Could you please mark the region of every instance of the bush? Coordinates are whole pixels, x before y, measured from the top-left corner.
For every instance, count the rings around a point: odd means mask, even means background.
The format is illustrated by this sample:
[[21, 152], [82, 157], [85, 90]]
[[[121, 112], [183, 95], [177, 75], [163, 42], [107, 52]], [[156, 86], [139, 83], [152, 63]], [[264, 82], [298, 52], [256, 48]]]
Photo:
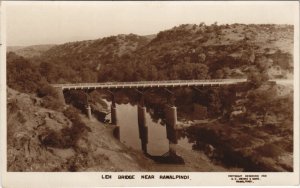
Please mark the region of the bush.
[[85, 111], [85, 108], [87, 104], [88, 100], [88, 96], [84, 91], [76, 90], [71, 90], [66, 92], [65, 93], [65, 97], [66, 103], [71, 104], [75, 107], [81, 110], [81, 111]]
[[75, 121], [80, 120], [78, 114], [79, 112], [80, 114], [79, 110], [78, 110], [74, 107], [71, 106], [68, 108], [63, 112], [65, 116], [71, 120], [72, 122]]
[[27, 121], [25, 117], [21, 111], [20, 110], [17, 114], [17, 118], [19, 122], [23, 124]]
[[275, 158], [279, 156], [286, 151], [283, 150], [283, 149], [274, 144], [266, 144], [256, 149], [256, 151], [258, 154], [266, 157]]
[[42, 77], [38, 71], [37, 67], [35, 66], [29, 61], [21, 56], [19, 56], [14, 53], [8, 53], [7, 56], [7, 85], [12, 88], [21, 92], [30, 93], [35, 93], [40, 86], [43, 82], [43, 81]]
[[18, 111], [19, 109], [20, 111], [20, 107], [18, 105], [17, 100], [11, 100], [13, 101], [8, 101], [7, 104], [8, 113], [11, 114], [12, 114]]
[[248, 80], [250, 84], [256, 88], [260, 87], [263, 84], [269, 80], [269, 78], [267, 74], [265, 73], [267, 72], [262, 72], [262, 73], [257, 70], [252, 70], [248, 75], [247, 81]]
[[81, 120], [78, 114], [79, 112], [76, 108], [72, 107], [70, 107], [64, 111], [64, 115], [70, 119], [72, 123], [72, 127], [63, 129], [62, 132], [65, 137], [70, 138], [72, 145], [75, 146], [77, 142], [80, 138], [82, 136], [87, 132], [85, 131], [91, 131], [91, 129], [84, 124]]
[[62, 108], [62, 103], [58, 100], [57, 99], [57, 98], [50, 96], [47, 96], [43, 97], [43, 99], [42, 106], [46, 108], [48, 108], [54, 110], [60, 111]]
[[52, 130], [48, 130], [46, 135], [43, 137], [41, 136], [39, 137], [42, 144], [46, 146], [57, 148], [68, 148], [72, 147], [72, 143], [69, 137], [65, 135], [60, 132], [56, 132]]
[[42, 136], [38, 136], [42, 144], [46, 146], [54, 147], [59, 148], [68, 148], [72, 147], [76, 148], [77, 146], [77, 142], [80, 138], [86, 134], [86, 131], [91, 131], [91, 129], [84, 124], [81, 120], [78, 114], [79, 112], [76, 108], [72, 107], [70, 107], [64, 111], [64, 115], [71, 120], [72, 124], [72, 126], [71, 127], [63, 128], [61, 131], [57, 132], [50, 130], [47, 131], [46, 135]]
[[42, 86], [38, 89], [37, 93], [38, 97], [42, 97], [40, 98], [47, 96], [51, 96], [57, 98], [58, 96], [57, 92], [51, 85], [47, 84]]

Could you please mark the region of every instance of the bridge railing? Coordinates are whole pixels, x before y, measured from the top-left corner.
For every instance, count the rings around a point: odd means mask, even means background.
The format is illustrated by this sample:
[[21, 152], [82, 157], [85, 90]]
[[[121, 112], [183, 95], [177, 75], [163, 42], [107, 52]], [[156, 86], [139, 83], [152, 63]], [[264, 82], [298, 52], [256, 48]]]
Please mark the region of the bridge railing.
[[246, 79], [217, 79], [209, 80], [205, 79], [207, 80], [173, 80], [155, 81], [147, 81], [129, 82], [108, 82], [90, 83], [76, 83], [58, 84], [53, 84], [51, 85], [55, 87], [78, 86], [97, 86], [102, 85], [100, 86], [119, 85], [141, 85], [145, 84], [149, 85], [162, 84], [171, 84], [190, 83], [199, 83], [204, 82], [202, 83], [213, 82], [235, 82], [233, 83], [240, 82], [244, 82], [248, 80]]

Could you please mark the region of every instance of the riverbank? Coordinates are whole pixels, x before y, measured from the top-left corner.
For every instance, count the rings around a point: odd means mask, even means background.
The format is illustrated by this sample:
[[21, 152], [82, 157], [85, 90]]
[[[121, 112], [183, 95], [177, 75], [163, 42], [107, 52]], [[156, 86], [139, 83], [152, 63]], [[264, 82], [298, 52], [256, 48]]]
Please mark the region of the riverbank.
[[244, 169], [244, 171], [268, 171], [272, 172], [293, 171], [293, 148], [292, 137], [287, 134], [281, 134], [281, 132], [276, 132], [274, 127], [269, 126], [261, 127], [248, 127], [238, 124], [223, 124], [218, 121], [206, 124], [199, 124], [186, 128], [186, 132], [195, 143], [195, 148], [202, 151], [206, 145], [212, 145], [214, 152], [210, 159], [216, 161], [216, 164], [221, 163], [225, 166], [230, 167], [239, 167]]
[[[71, 130], [72, 122], [61, 112], [42, 107], [41, 100], [31, 95], [25, 94], [8, 88], [8, 110], [7, 133], [7, 163], [8, 171], [27, 171], [31, 172], [38, 171], [44, 172], [55, 171], [142, 171], [146, 170], [139, 164], [139, 158], [143, 158], [143, 162], [148, 162], [141, 153], [130, 150], [116, 140], [112, 135], [113, 127], [108, 127], [101, 123], [95, 119], [90, 120], [84, 115], [79, 116], [82, 121], [88, 128], [87, 133], [80, 133], [79, 138], [76, 143], [76, 147], [62, 146], [56, 145], [52, 147], [49, 146], [49, 142], [55, 142], [54, 138], [58, 139], [57, 144], [62, 139], [69, 140], [62, 137], [64, 130]], [[48, 144], [44, 145], [48, 139]], [[68, 108], [66, 106], [61, 108]]]
[[[148, 158], [140, 151], [127, 147], [113, 136], [113, 132], [114, 126], [101, 123], [95, 118], [89, 119], [83, 114], [79, 115], [80, 119], [87, 127], [87, 131], [80, 133], [77, 141], [74, 147], [64, 146], [60, 147], [56, 143], [56, 148], [43, 144], [42, 140], [54, 141], [49, 138], [66, 139], [62, 137], [63, 130], [71, 130], [72, 126], [72, 121], [61, 112], [42, 107], [42, 102], [39, 98], [13, 90], [8, 88], [7, 148], [7, 167], [8, 171], [15, 172], [25, 171], [30, 172], [43, 172], [86, 171], [96, 171], [94, 172], [115, 171], [228, 171], [224, 168], [213, 164], [206, 158], [200, 155], [193, 155], [181, 147], [178, 147], [177, 153], [186, 159], [186, 165], [170, 165], [158, 164]], [[68, 108], [67, 105], [61, 108]]]

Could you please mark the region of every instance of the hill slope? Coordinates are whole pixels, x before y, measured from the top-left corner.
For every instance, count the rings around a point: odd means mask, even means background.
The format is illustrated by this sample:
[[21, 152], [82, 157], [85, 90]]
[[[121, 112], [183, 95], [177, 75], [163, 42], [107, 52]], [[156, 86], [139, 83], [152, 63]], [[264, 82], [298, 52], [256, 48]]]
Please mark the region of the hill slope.
[[[8, 171], [45, 171], [43, 172], [59, 171], [144, 171], [139, 162], [141, 160], [148, 165], [149, 161], [141, 153], [128, 150], [117, 140], [113, 138], [112, 127], [101, 126], [102, 124], [95, 120], [89, 120], [84, 116], [80, 116], [81, 121], [88, 127], [88, 131], [84, 130], [79, 133], [77, 139], [73, 140], [68, 140], [68, 136], [64, 136], [64, 134], [70, 134], [69, 136], [75, 133], [72, 129], [72, 122], [71, 118], [66, 116], [66, 113], [61, 112], [42, 107], [41, 103], [43, 102], [41, 99], [24, 93], [20, 93], [12, 89], [8, 88], [8, 105], [7, 136], [8, 134], [7, 147]], [[75, 144], [68, 145], [73, 142]]]
[[56, 83], [77, 82], [120, 81], [186, 79], [232, 78], [244, 78], [253, 73], [265, 74], [272, 78], [286, 78], [292, 76], [293, 70], [293, 26], [287, 25], [264, 24], [260, 25], [251, 24], [249, 25], [243, 24], [221, 25], [213, 24], [208, 26], [203, 23], [198, 25], [186, 24], [178, 26], [168, 30], [159, 32], [157, 35], [143, 36], [133, 35], [135, 34], [113, 36], [95, 40], [73, 42], [57, 45], [42, 53], [39, 59], [34, 61], [39, 61], [41, 71], [46, 77], [48, 81]]
[[278, 76], [271, 71], [277, 67], [281, 73], [276, 73], [280, 76], [284, 76], [293, 69], [293, 63], [292, 59], [293, 49], [293, 27], [286, 25], [246, 25], [242, 24], [224, 25], [219, 26], [215, 24], [210, 26], [185, 24], [159, 33], [149, 44], [136, 52], [144, 60], [148, 60], [160, 70], [164, 70], [171, 79], [181, 78], [196, 79], [198, 72], [189, 78], [188, 76], [194, 73], [191, 71], [183, 71], [188, 67], [192, 67], [189, 69], [208, 69], [208, 75], [199, 78], [213, 77], [211, 78], [243, 77], [243, 74], [248, 72], [250, 68], [254, 68], [261, 72], [265, 71], [269, 73], [271, 77]]

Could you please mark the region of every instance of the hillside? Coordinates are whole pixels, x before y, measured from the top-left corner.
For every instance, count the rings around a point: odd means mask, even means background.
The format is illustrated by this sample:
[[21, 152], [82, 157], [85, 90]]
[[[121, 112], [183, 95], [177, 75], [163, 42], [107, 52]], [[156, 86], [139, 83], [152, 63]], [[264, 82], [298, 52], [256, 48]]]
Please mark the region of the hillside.
[[[217, 24], [206, 26], [203, 24], [197, 25], [185, 24], [159, 33], [150, 43], [136, 53], [144, 59], [148, 60], [160, 70], [166, 69], [172, 79], [176, 78], [176, 74], [181, 74], [183, 78], [187, 77], [182, 70], [182, 63], [186, 67], [190, 66], [195, 69], [199, 67], [203, 69], [207, 68], [208, 73], [207, 77], [217, 78], [238, 77], [242, 77], [251, 68], [255, 68], [262, 72], [267, 71], [271, 77], [285, 75], [294, 68], [292, 59], [293, 49], [293, 27], [285, 25], [247, 25], [243, 24], [223, 25], [218, 26]], [[282, 73], [273, 74], [272, 70], [278, 67]], [[190, 78], [193, 79], [196, 75]], [[200, 78], [206, 78], [205, 76]]]
[[8, 171], [101, 171], [140, 171], [144, 169], [136, 161], [142, 160], [147, 164], [150, 162], [140, 153], [138, 153], [125, 149], [123, 145], [113, 138], [112, 132], [113, 127], [99, 126], [102, 124], [95, 120], [91, 121], [84, 116], [78, 117], [85, 128], [80, 131], [77, 136], [73, 136], [77, 134], [72, 118], [67, 115], [66, 111], [62, 112], [42, 107], [43, 100], [34, 96], [18, 92], [12, 89], [8, 88], [8, 116], [7, 125], [8, 127], [7, 138]]
[[49, 44], [45, 45], [41, 45], [23, 46], [8, 46], [7, 48], [7, 52], [12, 52], [16, 53], [16, 54], [24, 57], [27, 58], [39, 57], [42, 53], [48, 50], [55, 45]]
[[40, 59], [43, 67], [54, 70], [46, 75], [49, 82], [79, 82], [153, 80], [180, 79], [234, 78], [246, 77], [253, 72], [259, 72], [267, 75], [271, 78], [291, 78], [293, 70], [293, 26], [289, 25], [277, 25], [271, 24], [253, 25], [238, 24], [226, 25], [217, 25], [216, 23], [208, 26], [203, 23], [197, 25], [185, 24], [160, 32], [156, 35], [140, 36], [132, 34], [128, 35], [118, 35], [95, 40], [72, 42], [55, 46], [42, 54]]
[[[94, 81], [94, 82], [98, 80], [98, 75], [101, 71], [102, 67], [107, 65], [108, 66], [113, 64], [121, 57], [125, 57], [129, 56], [142, 46], [146, 44], [150, 41], [149, 37], [138, 36], [133, 34], [127, 35], [121, 35], [113, 36], [95, 40], [82, 41], [78, 42], [72, 42], [61, 45], [54, 47], [47, 51], [41, 56], [42, 68], [51, 69], [48, 75], [48, 82], [57, 81], [61, 83], [66, 82], [73, 82]], [[50, 77], [59, 77], [60, 80], [53, 79]], [[115, 67], [111, 67], [112, 69]]]

